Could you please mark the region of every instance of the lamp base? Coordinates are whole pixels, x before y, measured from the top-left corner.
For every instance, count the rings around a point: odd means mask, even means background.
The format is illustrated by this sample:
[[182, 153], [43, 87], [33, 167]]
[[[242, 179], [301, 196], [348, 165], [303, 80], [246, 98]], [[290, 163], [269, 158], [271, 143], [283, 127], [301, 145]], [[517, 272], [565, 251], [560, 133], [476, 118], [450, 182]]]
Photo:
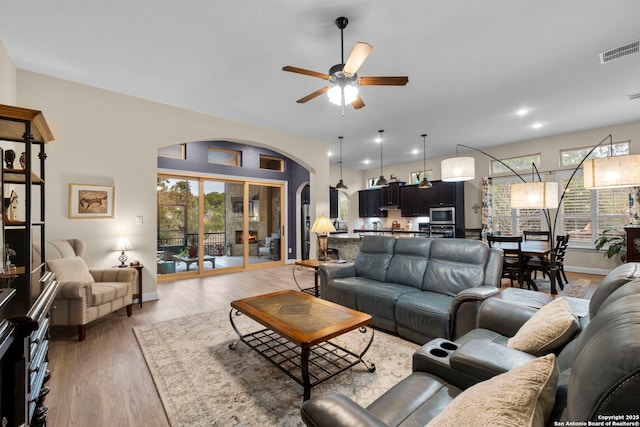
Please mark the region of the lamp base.
[[121, 263], [122, 264], [117, 267], [122, 268], [123, 268], [127, 267], [126, 262], [128, 258], [125, 254], [125, 253], [123, 250], [121, 254], [118, 258], [118, 259]]

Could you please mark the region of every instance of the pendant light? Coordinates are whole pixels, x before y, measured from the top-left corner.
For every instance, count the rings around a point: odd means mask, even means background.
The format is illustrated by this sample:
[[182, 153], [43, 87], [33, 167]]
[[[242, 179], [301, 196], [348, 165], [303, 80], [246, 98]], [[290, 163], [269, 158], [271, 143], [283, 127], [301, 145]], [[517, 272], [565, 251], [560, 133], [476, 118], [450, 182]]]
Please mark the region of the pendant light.
[[384, 178], [383, 173], [383, 163], [382, 142], [382, 134], [385, 130], [379, 130], [380, 138], [379, 136], [380, 142], [380, 154], [381, 152], [380, 161], [380, 177], [375, 181], [374, 185], [379, 187], [383, 186], [387, 186], [388, 184], [387, 180]]
[[348, 187], [344, 184], [343, 179], [343, 167], [342, 148], [342, 144], [343, 136], [339, 136], [340, 146], [340, 162], [339, 160], [340, 166], [340, 179], [336, 186], [334, 187], [337, 189], [348, 189]]
[[423, 171], [424, 175], [418, 187], [427, 189], [432, 187], [432, 183], [428, 180], [426, 170], [426, 138], [427, 134], [422, 134], [423, 140]]

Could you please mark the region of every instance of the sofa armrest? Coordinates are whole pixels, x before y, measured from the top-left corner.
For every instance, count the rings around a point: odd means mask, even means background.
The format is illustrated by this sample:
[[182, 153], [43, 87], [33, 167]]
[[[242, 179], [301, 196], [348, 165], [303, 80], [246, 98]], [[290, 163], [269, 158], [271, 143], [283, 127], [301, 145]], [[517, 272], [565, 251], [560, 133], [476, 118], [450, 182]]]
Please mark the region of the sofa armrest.
[[348, 397], [338, 394], [332, 394], [320, 395], [304, 402], [301, 409], [301, 416], [306, 425], [317, 427], [361, 426], [382, 427], [387, 425], [370, 412], [356, 403]]
[[450, 357], [450, 365], [453, 370], [461, 372], [479, 380], [483, 381], [505, 372], [512, 370], [536, 358], [536, 357], [527, 353], [517, 350], [486, 340], [471, 340], [458, 348]]
[[456, 295], [451, 305], [451, 338], [455, 339], [463, 335], [476, 327], [478, 314], [480, 307], [485, 300], [499, 293], [499, 289], [492, 286], [480, 286], [482, 287], [471, 288], [463, 290]]
[[93, 277], [96, 282], [130, 282], [133, 286], [136, 282], [137, 284], [138, 272], [135, 268], [109, 268], [107, 269], [90, 269], [89, 272]]
[[81, 299], [87, 301], [91, 301], [91, 297], [92, 293], [91, 283], [78, 281], [72, 281], [68, 282], [61, 283], [60, 288], [56, 297], [58, 299]]
[[490, 298], [483, 302], [478, 311], [477, 326], [479, 328], [488, 329], [507, 337], [511, 337], [515, 335], [522, 325], [534, 315], [539, 310], [536, 308], [503, 300], [499, 298]]

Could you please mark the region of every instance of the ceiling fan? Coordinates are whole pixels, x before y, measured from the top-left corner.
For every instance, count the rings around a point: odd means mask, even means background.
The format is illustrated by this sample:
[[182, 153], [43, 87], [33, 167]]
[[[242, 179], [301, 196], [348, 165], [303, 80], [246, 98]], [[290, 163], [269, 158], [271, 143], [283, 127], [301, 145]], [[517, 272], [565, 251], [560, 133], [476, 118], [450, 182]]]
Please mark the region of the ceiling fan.
[[345, 17], [338, 17], [335, 22], [341, 33], [341, 63], [331, 67], [328, 74], [313, 71], [297, 67], [289, 66], [283, 67], [283, 71], [297, 73], [328, 80], [331, 84], [297, 100], [297, 103], [305, 103], [328, 91], [329, 99], [332, 103], [339, 105], [351, 104], [356, 109], [364, 108], [365, 104], [358, 94], [358, 85], [365, 86], [383, 85], [390, 86], [405, 86], [408, 82], [408, 76], [400, 76], [358, 77], [357, 72], [372, 51], [373, 47], [367, 43], [357, 42], [346, 63], [344, 61], [344, 51], [343, 30], [347, 27], [349, 20]]

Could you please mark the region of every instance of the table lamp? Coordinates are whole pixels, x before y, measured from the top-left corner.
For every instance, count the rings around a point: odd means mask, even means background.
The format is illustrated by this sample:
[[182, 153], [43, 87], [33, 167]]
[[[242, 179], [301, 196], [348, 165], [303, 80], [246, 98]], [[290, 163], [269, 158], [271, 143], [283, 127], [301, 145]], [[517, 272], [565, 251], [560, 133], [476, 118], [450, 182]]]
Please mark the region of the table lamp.
[[124, 237], [118, 239], [118, 240], [113, 247], [111, 251], [121, 251], [121, 255], [117, 259], [122, 263], [117, 267], [122, 268], [127, 267], [126, 262], [128, 258], [125, 254], [125, 250], [132, 250], [133, 248], [128, 238]]
[[324, 215], [322, 215], [316, 219], [310, 231], [317, 234], [319, 243], [321, 256], [317, 259], [324, 261], [328, 260], [327, 253], [327, 233], [337, 231], [329, 218]]

